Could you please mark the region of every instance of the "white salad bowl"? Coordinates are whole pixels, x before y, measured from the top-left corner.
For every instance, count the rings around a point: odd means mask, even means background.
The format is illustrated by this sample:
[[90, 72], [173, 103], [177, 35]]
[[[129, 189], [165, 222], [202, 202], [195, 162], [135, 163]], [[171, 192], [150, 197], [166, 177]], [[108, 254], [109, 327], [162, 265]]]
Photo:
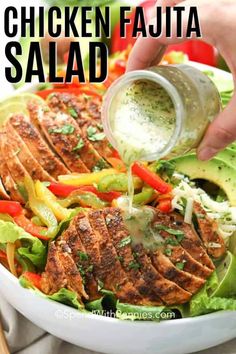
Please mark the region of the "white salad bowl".
[[[92, 314], [82, 313], [68, 306], [44, 298], [33, 291], [22, 288], [17, 279], [0, 264], [0, 292], [5, 299], [17, 310], [36, 325], [48, 332], [66, 341], [85, 348], [103, 353], [114, 354], [152, 354], [156, 353], [167, 354], [182, 354], [196, 352], [220, 344], [236, 337], [236, 311], [222, 311], [198, 317], [171, 320], [167, 320], [159, 322], [143, 321], [124, 321], [104, 316]], [[201, 70], [210, 70], [216, 72], [224, 78], [229, 79], [231, 75], [223, 71], [202, 64], [190, 63]], [[23, 89], [23, 91], [35, 91], [35, 85]]]

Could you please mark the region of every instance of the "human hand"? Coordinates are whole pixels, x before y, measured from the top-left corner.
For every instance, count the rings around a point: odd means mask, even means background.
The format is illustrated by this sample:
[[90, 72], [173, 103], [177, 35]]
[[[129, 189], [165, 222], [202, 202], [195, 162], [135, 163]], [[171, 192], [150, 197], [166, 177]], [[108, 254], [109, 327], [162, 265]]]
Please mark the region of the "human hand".
[[[202, 39], [217, 48], [227, 63], [234, 77], [234, 83], [236, 80], [236, 24], [235, 20], [236, 10], [236, 4], [235, 0], [222, 0], [218, 1], [202, 0], [189, 0], [185, 1], [177, 0], [158, 0], [156, 6], [197, 6], [202, 32]], [[203, 139], [198, 148], [198, 158], [202, 160], [208, 160], [229, 144], [236, 140], [236, 92], [226, 108], [215, 119], [208, 128]], [[142, 69], [158, 64], [164, 52], [165, 46], [172, 44], [179, 43], [188, 40], [184, 35], [183, 38], [177, 38], [176, 33], [176, 17], [172, 18], [172, 38], [166, 38], [164, 34], [157, 38], [145, 38], [139, 37], [130, 55], [128, 63], [127, 71]], [[185, 34], [188, 20], [188, 10], [183, 16], [183, 29]], [[165, 20], [163, 17], [163, 25], [165, 25]], [[162, 32], [165, 33], [165, 27]]]

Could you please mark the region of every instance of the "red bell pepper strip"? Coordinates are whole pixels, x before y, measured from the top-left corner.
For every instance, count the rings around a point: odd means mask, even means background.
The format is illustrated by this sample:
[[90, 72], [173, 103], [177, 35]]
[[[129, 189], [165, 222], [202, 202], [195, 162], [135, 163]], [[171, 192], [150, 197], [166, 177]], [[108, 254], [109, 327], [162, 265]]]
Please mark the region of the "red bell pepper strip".
[[13, 218], [16, 224], [21, 227], [27, 232], [32, 235], [42, 240], [48, 241], [50, 238], [43, 235], [43, 233], [47, 231], [47, 228], [45, 227], [38, 226], [34, 224], [28, 219], [25, 217], [23, 213], [20, 213], [22, 214], [16, 216]]
[[0, 251], [0, 258], [7, 260], [7, 257], [6, 253], [1, 250]]
[[66, 185], [54, 182], [50, 182], [50, 184], [47, 188], [55, 195], [59, 197], [63, 197], [63, 198], [68, 196], [74, 191], [79, 189], [79, 187], [68, 185]]
[[31, 272], [27, 271], [25, 272], [24, 272], [22, 276], [34, 286], [40, 290], [41, 290], [41, 282], [42, 278], [41, 275]]
[[158, 209], [163, 213], [170, 213], [172, 210], [172, 206], [171, 199], [164, 199], [160, 200], [160, 201], [158, 205]]
[[101, 99], [101, 95], [97, 92], [90, 89], [85, 88], [87, 87], [82, 88], [78, 88], [72, 87], [74, 88], [65, 87], [67, 88], [59, 88], [44, 90], [36, 92], [37, 95], [44, 99], [47, 99], [48, 96], [53, 93], [66, 93], [73, 94], [77, 96], [84, 94]]
[[21, 214], [23, 211], [23, 209], [20, 203], [19, 202], [9, 201], [5, 201], [1, 200], [0, 203], [0, 213], [4, 214], [8, 214], [13, 217], [14, 217]]
[[157, 190], [159, 193], [164, 194], [169, 193], [171, 190], [172, 189], [170, 185], [164, 181], [157, 175], [144, 166], [136, 162], [135, 162], [132, 167], [132, 172], [143, 180], [146, 184], [150, 185], [153, 189]]
[[112, 157], [116, 158], [121, 159], [121, 158], [117, 150], [114, 149], [112, 152]]
[[117, 59], [114, 64], [114, 71], [119, 75], [123, 75], [125, 73], [126, 69], [126, 62], [123, 60]]
[[107, 192], [103, 193], [98, 191], [96, 187], [92, 186], [82, 186], [78, 187], [69, 185], [59, 184], [61, 183], [50, 182], [50, 184], [48, 188], [53, 194], [59, 197], [68, 197], [73, 191], [78, 190], [85, 192], [89, 192], [93, 193], [98, 197], [103, 200], [108, 202], [112, 202], [112, 200], [119, 198], [122, 194], [119, 192], [113, 191], [115, 192]]

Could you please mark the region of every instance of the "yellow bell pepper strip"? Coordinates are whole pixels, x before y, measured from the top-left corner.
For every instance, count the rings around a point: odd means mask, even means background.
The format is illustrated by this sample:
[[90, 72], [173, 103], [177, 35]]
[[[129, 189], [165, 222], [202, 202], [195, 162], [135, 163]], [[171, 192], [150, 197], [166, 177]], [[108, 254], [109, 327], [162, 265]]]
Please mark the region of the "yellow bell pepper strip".
[[84, 173], [78, 174], [74, 173], [69, 175], [63, 175], [58, 177], [58, 180], [62, 183], [68, 185], [76, 186], [91, 185], [99, 183], [100, 180], [104, 177], [110, 175], [119, 174], [118, 170], [112, 169], [104, 169], [104, 170], [96, 172], [90, 173]]
[[94, 193], [81, 191], [82, 190], [77, 190], [73, 192], [68, 196], [68, 197], [62, 200], [58, 200], [58, 202], [62, 207], [66, 208], [72, 205], [73, 204], [78, 204], [83, 207], [90, 207], [96, 209], [105, 208], [108, 204], [97, 197]]
[[47, 207], [51, 209], [58, 220], [61, 221], [69, 217], [71, 213], [71, 210], [64, 208], [58, 203], [57, 199], [54, 194], [50, 191], [48, 189], [42, 182], [38, 181], [35, 184], [35, 188], [37, 197], [41, 199], [46, 205]]
[[28, 203], [30, 208], [36, 216], [38, 216], [42, 222], [42, 223], [48, 227], [48, 231], [43, 235], [51, 238], [55, 237], [58, 231], [58, 223], [56, 218], [51, 209], [47, 207], [43, 200], [42, 200], [36, 196], [35, 186], [33, 181], [30, 177], [26, 177], [24, 182], [26, 190], [27, 190], [29, 198]]
[[[127, 192], [128, 190], [128, 178], [126, 174], [122, 173], [118, 174], [114, 174], [103, 177], [99, 182], [97, 186], [99, 191], [102, 192], [108, 192], [112, 191]], [[134, 189], [141, 189], [143, 185], [143, 184], [142, 180], [138, 177], [134, 176], [132, 177], [133, 179]]]
[[120, 158], [113, 157], [110, 157], [106, 158], [106, 159], [111, 166], [115, 169], [120, 172], [126, 172], [127, 170], [127, 169], [124, 163]]
[[143, 187], [142, 191], [139, 193], [134, 195], [133, 199], [133, 203], [136, 205], [145, 205], [149, 203], [155, 199], [156, 198], [156, 194], [154, 190], [152, 188], [148, 187]]

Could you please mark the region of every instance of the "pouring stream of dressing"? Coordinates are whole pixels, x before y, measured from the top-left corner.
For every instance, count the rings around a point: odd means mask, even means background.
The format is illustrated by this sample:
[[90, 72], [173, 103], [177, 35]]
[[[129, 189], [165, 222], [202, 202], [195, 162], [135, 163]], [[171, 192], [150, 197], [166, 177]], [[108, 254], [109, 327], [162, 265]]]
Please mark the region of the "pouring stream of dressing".
[[131, 214], [133, 201], [134, 189], [132, 178], [132, 164], [136, 161], [145, 160], [145, 157], [163, 149], [169, 142], [174, 132], [176, 120], [176, 113], [174, 105], [167, 91], [155, 82], [143, 79], [135, 81], [117, 95], [117, 99], [113, 103], [111, 107], [111, 118], [110, 122], [112, 131], [117, 144], [117, 149], [122, 159], [127, 166], [128, 184], [129, 210]]

